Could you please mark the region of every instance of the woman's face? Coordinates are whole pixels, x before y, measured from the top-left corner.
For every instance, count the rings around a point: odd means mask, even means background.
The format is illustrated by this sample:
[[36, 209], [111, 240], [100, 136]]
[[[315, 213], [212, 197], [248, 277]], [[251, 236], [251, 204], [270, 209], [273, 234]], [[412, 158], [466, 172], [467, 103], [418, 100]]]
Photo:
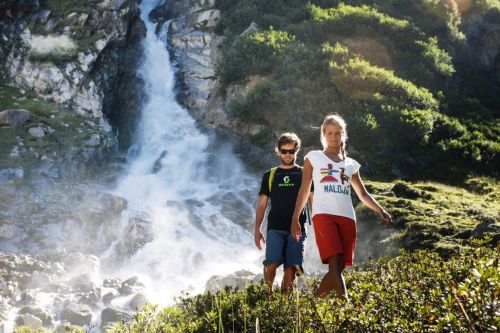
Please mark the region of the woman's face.
[[328, 147], [333, 148], [340, 148], [341, 144], [343, 140], [343, 129], [339, 126], [335, 124], [329, 124], [324, 127], [323, 132], [324, 137], [326, 140]]

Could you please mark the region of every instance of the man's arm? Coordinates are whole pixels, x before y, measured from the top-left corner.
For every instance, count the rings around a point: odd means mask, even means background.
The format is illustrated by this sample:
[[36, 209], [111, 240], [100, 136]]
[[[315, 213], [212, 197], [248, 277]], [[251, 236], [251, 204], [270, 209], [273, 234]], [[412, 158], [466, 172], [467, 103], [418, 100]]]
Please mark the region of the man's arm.
[[256, 247], [260, 250], [261, 250], [261, 240], [264, 244], [265, 242], [264, 237], [260, 229], [265, 215], [266, 210], [269, 197], [264, 194], [259, 195], [259, 200], [256, 208], [255, 229], [254, 235], [255, 243]]

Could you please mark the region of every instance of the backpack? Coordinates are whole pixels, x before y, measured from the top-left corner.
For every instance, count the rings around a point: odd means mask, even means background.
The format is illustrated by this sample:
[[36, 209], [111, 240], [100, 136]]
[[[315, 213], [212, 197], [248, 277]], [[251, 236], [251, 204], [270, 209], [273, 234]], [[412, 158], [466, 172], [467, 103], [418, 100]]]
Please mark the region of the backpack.
[[[271, 193], [273, 182], [276, 171], [278, 167], [274, 167], [270, 169], [269, 179], [268, 180], [268, 185], [269, 193]], [[309, 202], [307, 200], [305, 207], [306, 214], [306, 218], [308, 222], [309, 225], [311, 225], [311, 215]], [[304, 167], [300, 166], [299, 167], [302, 173], [303, 172], [303, 168]]]

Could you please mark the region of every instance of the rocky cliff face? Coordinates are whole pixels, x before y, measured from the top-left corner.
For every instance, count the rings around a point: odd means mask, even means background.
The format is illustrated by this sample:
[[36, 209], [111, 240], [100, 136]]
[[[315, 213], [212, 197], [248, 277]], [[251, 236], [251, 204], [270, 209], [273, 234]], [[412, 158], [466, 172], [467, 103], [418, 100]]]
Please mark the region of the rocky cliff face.
[[72, 111], [89, 119], [101, 133], [100, 135], [109, 139], [111, 127], [107, 124], [106, 117], [120, 135], [122, 146], [129, 146], [133, 130], [131, 124], [122, 121], [118, 115], [127, 104], [127, 112], [137, 113], [141, 81], [135, 77], [135, 69], [140, 58], [141, 49], [138, 44], [144, 32], [135, 0], [108, 0], [83, 2], [69, 1], [63, 9], [49, 1], [45, 1], [46, 7], [42, 7], [38, 1], [32, 0], [0, 1], [0, 34], [2, 41], [0, 51], [0, 66], [3, 67], [10, 84], [26, 91], [32, 92], [47, 101], [66, 106]]
[[231, 142], [236, 145], [241, 144], [247, 147], [244, 154], [240, 155], [243, 160], [258, 168], [266, 167], [274, 163], [274, 155], [271, 148], [265, 151], [249, 142], [248, 137], [260, 131], [259, 125], [250, 125], [241, 123], [229, 117], [227, 105], [232, 98], [244, 95], [249, 92], [259, 78], [250, 78], [246, 84], [228, 86], [226, 95], [222, 96], [216, 70], [221, 55], [219, 48], [225, 37], [215, 34], [214, 29], [220, 19], [220, 12], [216, 7], [216, 0], [179, 0], [167, 2], [153, 13], [159, 21], [171, 20], [169, 35], [169, 43], [172, 49], [171, 54], [178, 68], [178, 98], [181, 104], [185, 106], [203, 128], [217, 131], [216, 138], [223, 142]]

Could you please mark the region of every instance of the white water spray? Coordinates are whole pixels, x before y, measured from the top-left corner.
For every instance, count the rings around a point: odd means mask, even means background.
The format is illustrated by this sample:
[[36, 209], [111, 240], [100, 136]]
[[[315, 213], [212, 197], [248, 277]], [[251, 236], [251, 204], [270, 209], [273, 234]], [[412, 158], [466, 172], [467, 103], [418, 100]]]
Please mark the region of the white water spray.
[[124, 217], [124, 225], [134, 217], [146, 222], [151, 238], [128, 258], [118, 258], [111, 248], [103, 257], [103, 261], [121, 261], [119, 271], [113, 273], [119, 276], [137, 275], [146, 285], [146, 296], [151, 303], [167, 304], [182, 291], [194, 293], [203, 291], [207, 279], [214, 275], [224, 275], [243, 269], [260, 271], [252, 235], [240, 225], [222, 215], [224, 197], [231, 196], [247, 204], [250, 211], [252, 203], [248, 201], [248, 189], [255, 193], [256, 187], [255, 179], [246, 175], [239, 161], [227, 150], [212, 151], [210, 138], [198, 130], [193, 119], [175, 100], [174, 85], [174, 73], [163, 37], [155, 35], [155, 24], [149, 20], [149, 14], [159, 1], [144, 1], [140, 5], [141, 17], [147, 26], [147, 35], [143, 42], [144, 54], [139, 73], [145, 84], [146, 99], [142, 109], [136, 145], [137, 155], [130, 165], [127, 173], [119, 183], [114, 193], [126, 198], [129, 206]]

